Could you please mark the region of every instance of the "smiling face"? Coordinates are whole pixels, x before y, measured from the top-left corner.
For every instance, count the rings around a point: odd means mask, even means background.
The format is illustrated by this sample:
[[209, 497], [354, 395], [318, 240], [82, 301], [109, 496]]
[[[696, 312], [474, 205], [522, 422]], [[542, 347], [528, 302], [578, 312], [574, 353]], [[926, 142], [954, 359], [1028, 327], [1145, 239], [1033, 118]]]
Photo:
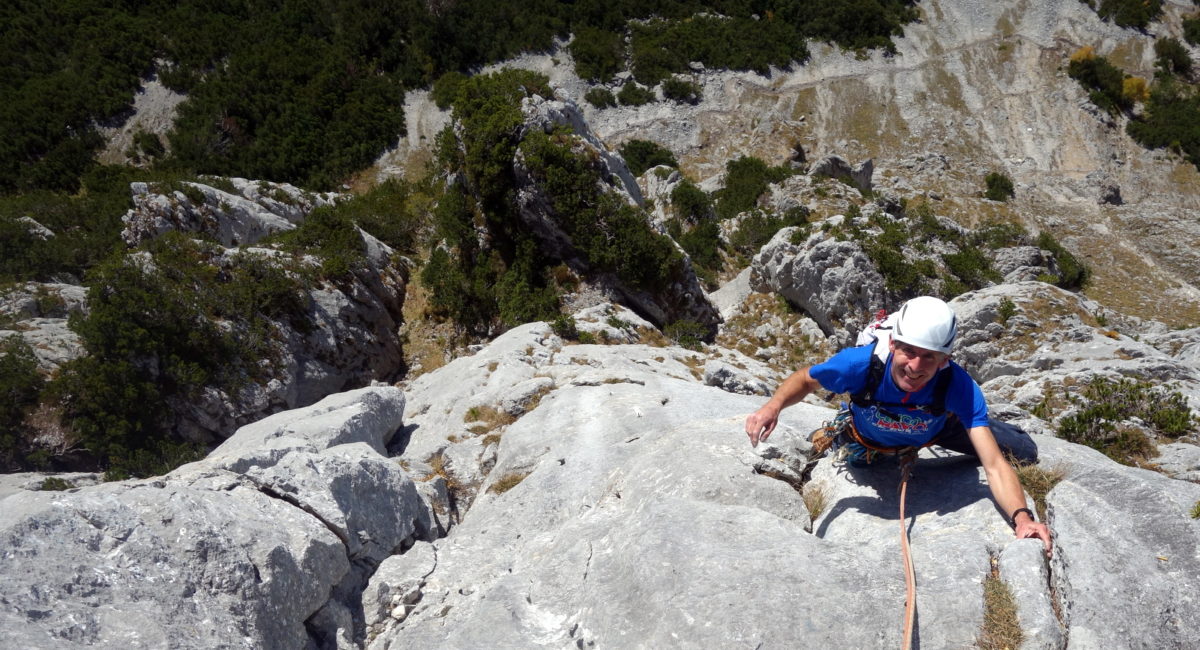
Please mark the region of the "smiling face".
[[891, 372], [892, 378], [898, 388], [906, 392], [914, 392], [920, 390], [948, 360], [948, 354], [914, 346], [909, 344], [892, 340], [889, 345], [893, 354]]

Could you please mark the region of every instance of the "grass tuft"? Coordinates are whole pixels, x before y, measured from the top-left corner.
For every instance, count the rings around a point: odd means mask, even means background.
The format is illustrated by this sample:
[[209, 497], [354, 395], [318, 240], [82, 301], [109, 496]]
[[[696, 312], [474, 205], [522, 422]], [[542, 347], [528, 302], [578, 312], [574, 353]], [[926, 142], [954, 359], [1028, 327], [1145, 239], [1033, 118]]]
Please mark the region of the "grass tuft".
[[1059, 464], [1044, 466], [1037, 464], [1027, 464], [1010, 459], [1018, 476], [1021, 485], [1034, 501], [1039, 521], [1046, 521], [1046, 496], [1066, 475], [1066, 468]]
[[825, 512], [828, 506], [829, 496], [826, 486], [809, 483], [804, 486], [802, 493], [802, 498], [805, 505], [808, 510], [811, 524]]
[[530, 472], [510, 472], [499, 479], [488, 488], [488, 491], [497, 494], [502, 494], [510, 490], [520, 483], [529, 476]]
[[991, 574], [983, 581], [984, 617], [977, 641], [978, 647], [983, 650], [1014, 650], [1020, 647], [1023, 640], [1023, 635], [1018, 618], [1015, 599], [1010, 588], [999, 576], [998, 561], [993, 557]]

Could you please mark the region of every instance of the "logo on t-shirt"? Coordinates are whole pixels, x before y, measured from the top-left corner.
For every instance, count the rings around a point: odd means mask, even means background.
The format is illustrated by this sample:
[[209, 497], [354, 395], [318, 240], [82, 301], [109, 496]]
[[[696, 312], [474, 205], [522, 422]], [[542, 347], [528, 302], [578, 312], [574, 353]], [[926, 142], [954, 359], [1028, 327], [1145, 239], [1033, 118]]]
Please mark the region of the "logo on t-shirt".
[[881, 432], [885, 431], [905, 435], [923, 435], [928, 432], [931, 424], [930, 420], [915, 415], [899, 414], [872, 405], [867, 412], [867, 416], [872, 426]]

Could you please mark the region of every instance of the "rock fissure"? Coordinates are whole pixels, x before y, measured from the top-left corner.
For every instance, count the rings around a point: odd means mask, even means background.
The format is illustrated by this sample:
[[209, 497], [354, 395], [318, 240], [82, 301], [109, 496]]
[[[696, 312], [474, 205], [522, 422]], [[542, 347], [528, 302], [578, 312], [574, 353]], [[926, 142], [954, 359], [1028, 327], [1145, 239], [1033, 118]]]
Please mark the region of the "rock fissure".
[[346, 551], [347, 559], [353, 559], [350, 552], [351, 544], [346, 533], [337, 526], [328, 520], [313, 508], [303, 503], [296, 497], [277, 490], [270, 486], [244, 477], [253, 484], [259, 492], [271, 498], [279, 500], [292, 506], [315, 518], [319, 522], [340, 540]]

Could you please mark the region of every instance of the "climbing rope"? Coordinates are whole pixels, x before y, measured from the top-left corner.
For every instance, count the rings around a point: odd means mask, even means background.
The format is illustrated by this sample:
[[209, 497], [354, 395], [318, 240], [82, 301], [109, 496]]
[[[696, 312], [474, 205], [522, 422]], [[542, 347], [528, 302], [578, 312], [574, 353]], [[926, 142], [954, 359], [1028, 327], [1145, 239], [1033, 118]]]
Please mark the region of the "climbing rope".
[[899, 503], [899, 518], [901, 530], [901, 543], [906, 583], [906, 602], [904, 624], [904, 635], [903, 650], [911, 649], [912, 636], [915, 619], [916, 604], [915, 575], [909, 544], [909, 540], [906, 523], [905, 504], [907, 486], [916, 457], [916, 450], [903, 454], [900, 458], [900, 467], [901, 471]]
[[880, 455], [897, 455], [900, 467], [899, 516], [903, 565], [906, 579], [906, 602], [904, 618], [903, 650], [910, 650], [915, 621], [916, 605], [915, 572], [911, 554], [906, 521], [905, 506], [907, 487], [920, 448], [932, 445], [933, 439], [918, 447], [889, 448], [879, 447], [862, 437], [855, 428], [849, 410], [842, 410], [834, 420], [810, 434], [809, 441], [814, 444], [810, 458], [818, 458], [831, 449], [835, 450], [834, 462], [854, 462], [871, 463]]

